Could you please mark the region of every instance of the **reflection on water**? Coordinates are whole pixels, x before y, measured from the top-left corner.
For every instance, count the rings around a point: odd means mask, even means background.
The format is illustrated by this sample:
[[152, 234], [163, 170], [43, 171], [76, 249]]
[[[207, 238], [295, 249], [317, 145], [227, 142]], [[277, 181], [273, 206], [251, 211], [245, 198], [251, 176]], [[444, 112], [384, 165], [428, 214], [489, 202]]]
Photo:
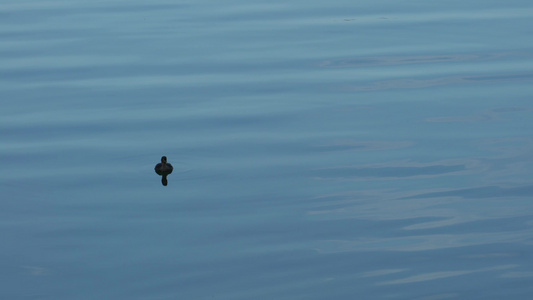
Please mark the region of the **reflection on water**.
[[522, 59], [531, 55], [532, 54], [527, 52], [507, 53], [469, 54], [430, 55], [410, 56], [407, 55], [403, 56], [367, 56], [359, 58], [351, 58], [320, 62], [320, 66], [332, 68], [353, 68], [375, 66], [373, 67], [382, 66], [398, 65], [407, 64], [432, 64], [439, 63], [462, 62], [467, 62], [486, 61], [517, 58]]
[[416, 282], [426, 281], [439, 279], [449, 277], [459, 276], [473, 273], [494, 271], [503, 270], [509, 269], [517, 267], [516, 265], [503, 265], [489, 268], [485, 268], [472, 270], [454, 271], [439, 272], [429, 273], [412, 276], [406, 278], [384, 282], [379, 283], [379, 285], [404, 284]]

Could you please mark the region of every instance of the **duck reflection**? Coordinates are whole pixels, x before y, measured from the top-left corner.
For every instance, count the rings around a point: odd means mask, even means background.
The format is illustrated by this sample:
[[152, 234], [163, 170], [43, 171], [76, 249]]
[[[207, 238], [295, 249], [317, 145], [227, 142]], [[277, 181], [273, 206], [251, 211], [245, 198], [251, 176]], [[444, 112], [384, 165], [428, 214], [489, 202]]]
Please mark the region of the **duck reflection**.
[[168, 182], [167, 177], [167, 175], [171, 174], [173, 170], [173, 166], [169, 163], [167, 163], [167, 159], [166, 155], [161, 157], [161, 162], [156, 165], [154, 169], [157, 174], [162, 176], [162, 180], [161, 181], [163, 186], [167, 186]]

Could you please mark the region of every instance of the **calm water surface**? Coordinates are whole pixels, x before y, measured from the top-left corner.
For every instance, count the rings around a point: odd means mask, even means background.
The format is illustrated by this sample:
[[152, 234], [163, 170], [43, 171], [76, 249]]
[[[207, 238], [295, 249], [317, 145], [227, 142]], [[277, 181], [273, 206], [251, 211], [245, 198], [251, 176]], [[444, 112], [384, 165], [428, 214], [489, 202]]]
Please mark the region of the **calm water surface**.
[[[0, 8], [0, 286], [1, 299], [529, 299], [533, 293], [533, 38], [533, 3], [523, 0], [503, 1], [276, 1], [25, 1], [4, 2]], [[166, 187], [152, 168], [164, 154], [175, 167]]]

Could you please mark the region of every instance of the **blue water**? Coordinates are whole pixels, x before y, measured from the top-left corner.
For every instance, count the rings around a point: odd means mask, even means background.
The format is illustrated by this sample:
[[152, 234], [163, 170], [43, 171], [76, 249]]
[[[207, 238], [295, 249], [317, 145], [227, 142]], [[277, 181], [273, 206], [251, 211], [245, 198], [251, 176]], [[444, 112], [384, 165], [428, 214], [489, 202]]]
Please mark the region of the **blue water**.
[[[9, 299], [445, 299], [529, 299], [533, 293], [533, 41], [533, 3], [524, 0], [498, 1], [241, 1], [26, 1], [4, 3], [0, 8], [0, 299]], [[152, 168], [164, 154], [175, 168], [164, 187]]]

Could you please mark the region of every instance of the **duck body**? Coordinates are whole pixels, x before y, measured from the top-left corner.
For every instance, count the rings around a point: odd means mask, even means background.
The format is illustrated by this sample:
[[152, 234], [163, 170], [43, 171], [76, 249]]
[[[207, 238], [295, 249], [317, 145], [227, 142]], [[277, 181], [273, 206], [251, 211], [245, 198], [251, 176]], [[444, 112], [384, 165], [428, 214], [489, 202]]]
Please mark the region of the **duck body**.
[[173, 167], [170, 163], [164, 164], [159, 163], [155, 166], [155, 170], [158, 174], [161, 173], [165, 173], [169, 174], [173, 171]]
[[169, 163], [167, 163], [167, 159], [164, 155], [161, 159], [161, 163], [156, 164], [156, 165], [154, 169], [157, 174], [162, 175], [167, 175], [173, 172], [173, 166]]

